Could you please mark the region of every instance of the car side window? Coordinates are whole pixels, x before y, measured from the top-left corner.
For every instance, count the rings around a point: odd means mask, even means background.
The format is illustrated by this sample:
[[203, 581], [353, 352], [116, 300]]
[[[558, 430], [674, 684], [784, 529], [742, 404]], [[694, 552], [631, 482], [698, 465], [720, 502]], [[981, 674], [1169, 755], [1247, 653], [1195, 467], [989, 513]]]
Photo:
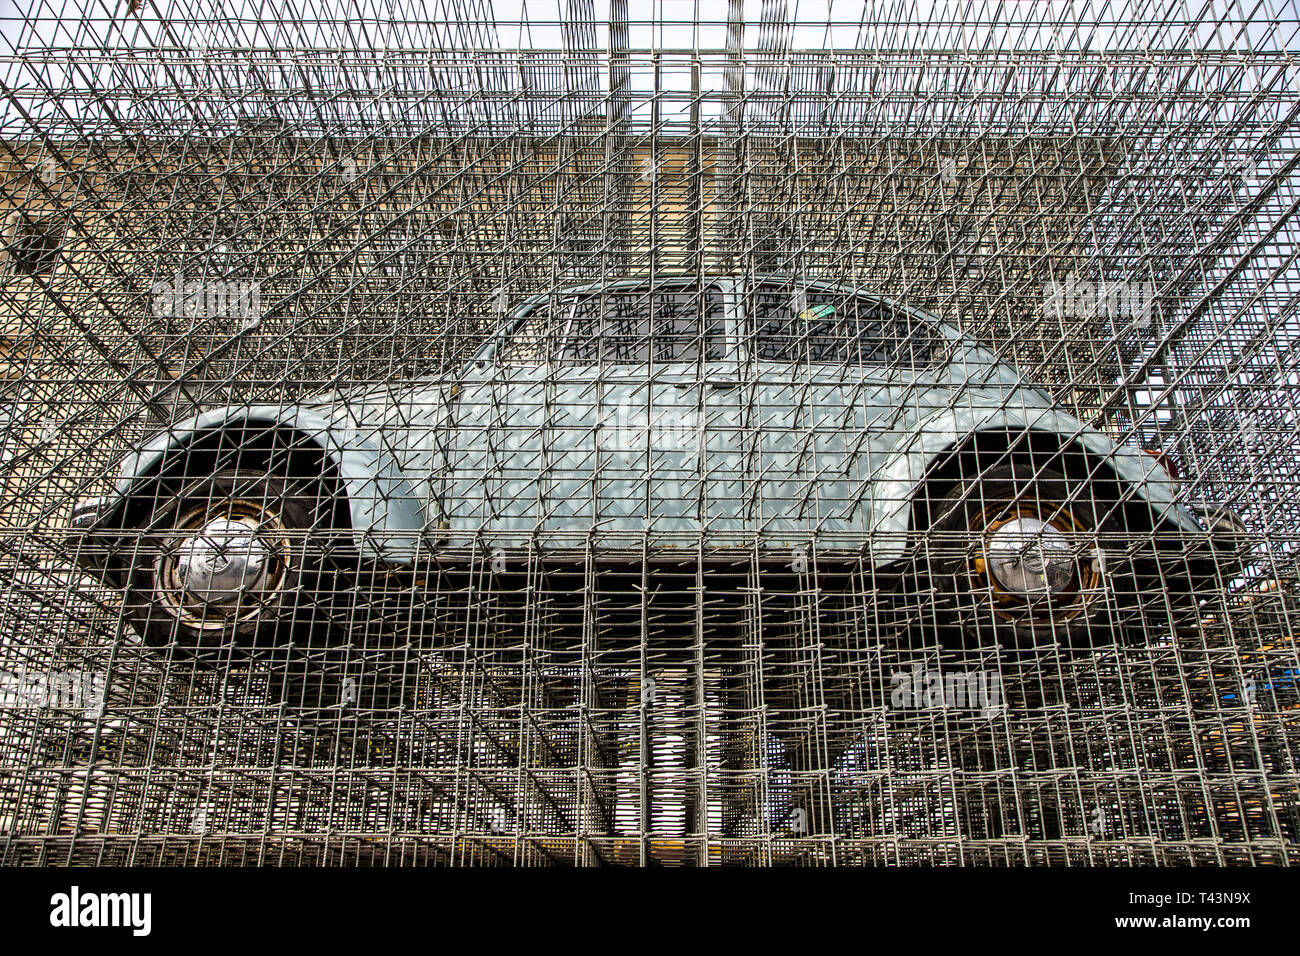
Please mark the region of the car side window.
[[561, 349], [567, 317], [573, 312], [573, 297], [551, 293], [546, 300], [535, 305], [518, 326], [501, 341], [493, 360], [500, 363], [519, 365], [538, 365], [557, 360]]
[[834, 291], [803, 290], [792, 287], [763, 287], [750, 297], [752, 328], [751, 352], [758, 361], [889, 367], [910, 370], [926, 369], [935, 363], [941, 344], [936, 330], [910, 313], [872, 298]]
[[703, 351], [704, 361], [722, 360], [725, 350], [724, 299], [715, 288], [700, 290], [620, 290], [554, 297], [535, 308], [498, 350], [497, 361], [515, 364], [539, 364], [547, 361], [573, 365], [671, 363], [694, 363]]
[[725, 349], [724, 308], [722, 296], [713, 288], [683, 290], [622, 290], [585, 294], [572, 300], [572, 311], [568, 317], [560, 361], [571, 365], [671, 363], [678, 364], [721, 360]]

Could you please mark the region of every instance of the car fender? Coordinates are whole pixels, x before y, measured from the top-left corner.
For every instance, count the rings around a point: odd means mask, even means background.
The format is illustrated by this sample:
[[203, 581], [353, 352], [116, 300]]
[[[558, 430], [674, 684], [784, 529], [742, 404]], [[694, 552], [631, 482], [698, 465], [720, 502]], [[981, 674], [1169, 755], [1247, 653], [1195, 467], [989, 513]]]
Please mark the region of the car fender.
[[216, 409], [171, 425], [123, 460], [111, 495], [101, 504], [97, 526], [108, 520], [140, 484], [150, 479], [168, 456], [185, 447], [200, 436], [232, 427], [280, 427], [294, 430], [319, 446], [337, 468], [347, 497], [354, 542], [361, 556], [400, 566], [411, 566], [419, 549], [425, 524], [424, 511], [411, 485], [392, 456], [355, 426], [329, 420], [314, 412], [295, 406], [249, 405]]
[[898, 443], [874, 482], [870, 530], [879, 540], [883, 558], [901, 557], [906, 551], [906, 535], [910, 528], [912, 500], [921, 482], [939, 458], [979, 431], [1030, 431], [1050, 434], [1061, 439], [1063, 444], [1079, 444], [1090, 456], [1107, 461], [1121, 481], [1127, 483], [1151, 508], [1158, 524], [1168, 522], [1182, 531], [1205, 533], [1192, 515], [1174, 501], [1175, 485], [1153, 457], [1113, 442], [1110, 438], [1060, 410], [1027, 406], [989, 409], [948, 409], [919, 420]]

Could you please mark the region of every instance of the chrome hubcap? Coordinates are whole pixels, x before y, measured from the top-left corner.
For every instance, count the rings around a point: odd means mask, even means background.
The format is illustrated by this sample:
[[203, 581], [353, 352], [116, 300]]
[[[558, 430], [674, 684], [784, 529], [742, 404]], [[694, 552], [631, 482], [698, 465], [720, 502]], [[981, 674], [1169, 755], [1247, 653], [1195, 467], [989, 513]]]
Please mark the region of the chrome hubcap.
[[274, 556], [262, 537], [257, 522], [250, 518], [218, 518], [210, 521], [180, 546], [176, 556], [176, 580], [188, 599], [223, 608], [236, 605], [244, 595], [261, 589], [266, 582]]
[[1076, 564], [1068, 539], [1060, 529], [1035, 517], [1023, 516], [1009, 521], [995, 529], [987, 540], [986, 557], [990, 573], [1005, 591], [1027, 601], [1046, 599], [1069, 589], [1075, 576]]
[[281, 521], [257, 502], [234, 499], [215, 513], [211, 508], [197, 508], [182, 516], [168, 540], [163, 543], [155, 565], [156, 593], [163, 606], [182, 622], [201, 629], [223, 629], [231, 624], [253, 619], [279, 600], [289, 571], [290, 542]]

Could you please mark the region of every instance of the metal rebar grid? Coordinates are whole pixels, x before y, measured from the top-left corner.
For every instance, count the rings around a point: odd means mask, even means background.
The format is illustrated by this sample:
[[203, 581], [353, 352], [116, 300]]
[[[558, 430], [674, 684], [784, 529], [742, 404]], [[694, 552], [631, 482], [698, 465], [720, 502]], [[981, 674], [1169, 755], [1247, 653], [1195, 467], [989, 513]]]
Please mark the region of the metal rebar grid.
[[785, 3], [294, 3], [14, 2], [0, 17], [0, 576], [0, 861], [10, 864], [1204, 864], [1281, 865], [1299, 860], [1300, 530], [1297, 12], [1291, 3]]

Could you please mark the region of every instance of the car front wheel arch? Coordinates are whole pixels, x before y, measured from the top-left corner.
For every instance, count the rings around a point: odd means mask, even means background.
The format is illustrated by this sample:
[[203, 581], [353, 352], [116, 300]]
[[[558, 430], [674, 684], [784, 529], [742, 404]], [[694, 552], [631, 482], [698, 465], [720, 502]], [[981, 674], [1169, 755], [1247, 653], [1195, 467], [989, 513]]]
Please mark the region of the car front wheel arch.
[[202, 655], [222, 647], [242, 650], [287, 643], [318, 645], [333, 643], [337, 598], [353, 552], [342, 486], [325, 450], [298, 432], [246, 424], [199, 434], [185, 444], [168, 450], [155, 468], [135, 482], [118, 517], [119, 541], [112, 564], [114, 575], [125, 592], [125, 609], [150, 644], [172, 644]]
[[136, 528], [156, 504], [161, 486], [230, 470], [256, 470], [277, 478], [314, 482], [315, 493], [323, 503], [328, 503], [324, 520], [330, 530], [341, 531], [351, 528], [350, 508], [343, 481], [333, 457], [315, 440], [300, 430], [271, 422], [244, 421], [220, 427], [204, 429], [173, 445], [146, 471], [136, 476], [112, 523], [118, 529]]

